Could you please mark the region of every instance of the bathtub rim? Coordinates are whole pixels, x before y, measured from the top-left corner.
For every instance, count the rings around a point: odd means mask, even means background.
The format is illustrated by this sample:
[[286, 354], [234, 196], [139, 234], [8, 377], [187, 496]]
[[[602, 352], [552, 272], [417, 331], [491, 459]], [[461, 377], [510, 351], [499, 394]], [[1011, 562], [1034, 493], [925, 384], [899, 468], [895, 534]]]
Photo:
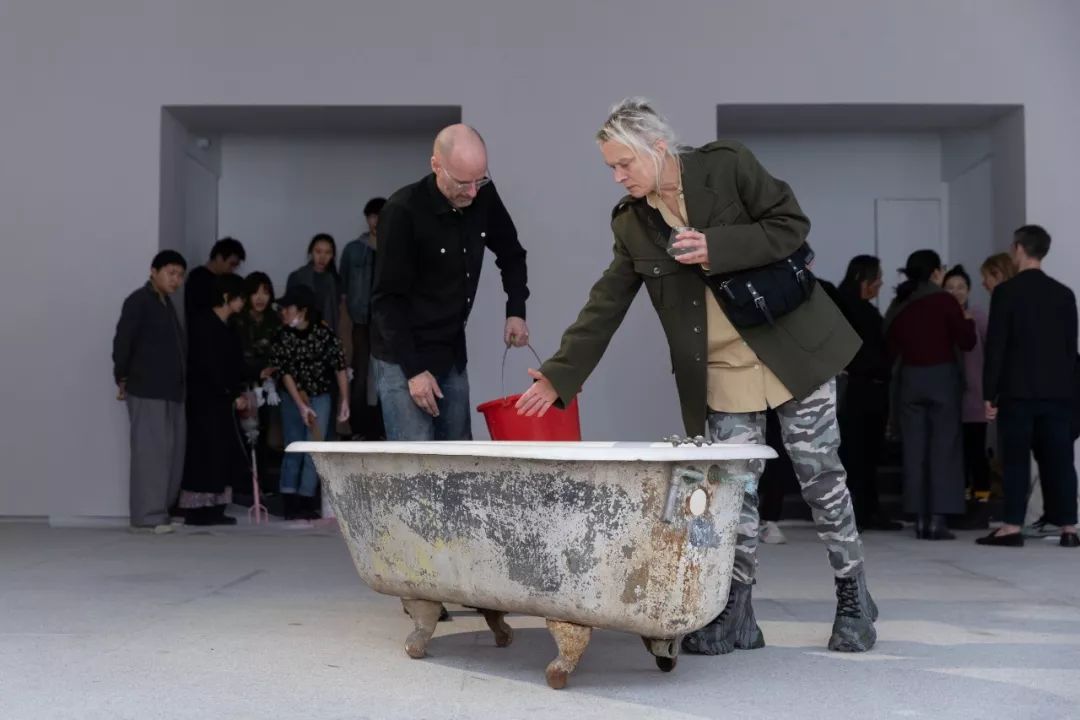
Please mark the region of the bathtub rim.
[[388, 441], [368, 442], [341, 441], [337, 442], [295, 442], [288, 445], [285, 452], [294, 453], [376, 455], [410, 455], [564, 461], [613, 462], [689, 462], [724, 461], [777, 458], [777, 453], [766, 444], [722, 443], [698, 447], [693, 445], [674, 447], [671, 443], [627, 442], [535, 442], [487, 441], [447, 441], [413, 442]]

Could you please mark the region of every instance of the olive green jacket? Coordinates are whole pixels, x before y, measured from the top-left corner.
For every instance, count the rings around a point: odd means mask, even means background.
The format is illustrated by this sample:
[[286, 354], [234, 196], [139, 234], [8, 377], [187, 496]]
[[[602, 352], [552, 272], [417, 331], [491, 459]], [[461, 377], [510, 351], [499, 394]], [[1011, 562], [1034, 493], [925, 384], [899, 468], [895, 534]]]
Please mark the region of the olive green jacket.
[[[705, 293], [707, 287], [698, 267], [679, 264], [666, 253], [667, 238], [649, 219], [646, 200], [626, 197], [613, 210], [614, 259], [595, 285], [576, 321], [564, 332], [559, 351], [541, 366], [541, 372], [552, 382], [559, 395], [558, 406], [564, 406], [577, 394], [600, 360], [642, 284], [646, 287], [667, 337], [686, 432], [692, 435], [704, 434], [707, 411], [707, 353]], [[760, 267], [789, 256], [805, 242], [810, 225], [787, 184], [770, 176], [746, 147], [734, 142], [716, 142], [683, 154], [683, 186], [689, 224], [707, 236], [710, 274]], [[798, 400], [805, 397], [838, 374], [854, 356], [861, 342], [836, 306], [818, 285], [808, 301], [772, 325], [739, 330], [744, 340]]]

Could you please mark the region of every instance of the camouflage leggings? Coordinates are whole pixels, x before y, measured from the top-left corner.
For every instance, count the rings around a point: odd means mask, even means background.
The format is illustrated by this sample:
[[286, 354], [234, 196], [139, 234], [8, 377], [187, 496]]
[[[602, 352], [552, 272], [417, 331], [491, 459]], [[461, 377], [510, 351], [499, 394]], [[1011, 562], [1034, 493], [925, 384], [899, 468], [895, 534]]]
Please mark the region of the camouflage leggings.
[[[791, 458], [803, 497], [810, 507], [818, 535], [827, 548], [829, 560], [837, 577], [849, 577], [861, 569], [863, 560], [862, 547], [846, 482], [846, 473], [838, 457], [840, 439], [836, 416], [836, 400], [835, 381], [829, 381], [802, 401], [792, 400], [776, 408], [785, 447]], [[742, 473], [747, 488], [740, 516], [733, 578], [739, 582], [752, 583], [755, 575], [759, 525], [757, 483], [764, 469], [764, 460], [745, 462]], [[708, 427], [712, 441], [765, 443], [765, 412], [739, 413], [721, 413], [709, 412]]]

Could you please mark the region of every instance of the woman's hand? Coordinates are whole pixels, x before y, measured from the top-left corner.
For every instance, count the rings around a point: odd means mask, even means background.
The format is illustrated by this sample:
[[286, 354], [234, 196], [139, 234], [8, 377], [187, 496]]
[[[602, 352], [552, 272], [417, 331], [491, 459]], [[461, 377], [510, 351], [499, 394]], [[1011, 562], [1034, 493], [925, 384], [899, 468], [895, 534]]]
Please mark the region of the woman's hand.
[[235, 407], [238, 411], [243, 412], [247, 410], [249, 406], [248, 402], [247, 397], [242, 395], [236, 398], [234, 403]]
[[700, 264], [701, 265], [708, 264], [708, 249], [705, 235], [697, 230], [685, 230], [676, 236], [676, 240], [672, 247], [683, 252], [674, 256], [678, 262], [688, 265]]
[[259, 375], [260, 380], [264, 381], [272, 377], [277, 372], [277, 368], [271, 367], [267, 367], [262, 370]]
[[558, 398], [558, 394], [552, 384], [539, 370], [529, 369], [528, 374], [535, 381], [532, 385], [519, 399], [515, 405], [519, 415], [543, 417]]
[[301, 418], [304, 424], [309, 427], [314, 427], [317, 419], [317, 413], [309, 405], [303, 404], [298, 407]]
[[348, 421], [350, 417], [350, 407], [347, 399], [341, 399], [337, 421], [343, 423]]

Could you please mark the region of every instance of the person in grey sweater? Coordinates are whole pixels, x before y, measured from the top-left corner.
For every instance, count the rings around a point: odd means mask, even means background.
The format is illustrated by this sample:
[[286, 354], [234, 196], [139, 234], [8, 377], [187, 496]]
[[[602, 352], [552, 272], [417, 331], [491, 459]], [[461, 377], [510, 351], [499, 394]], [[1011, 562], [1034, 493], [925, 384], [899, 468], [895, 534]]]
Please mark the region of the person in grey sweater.
[[183, 257], [177, 251], [163, 250], [152, 261], [149, 281], [125, 299], [113, 341], [113, 374], [118, 390], [118, 400], [126, 402], [130, 419], [130, 523], [133, 529], [158, 533], [171, 532], [169, 509], [178, 496], [182, 479], [186, 430], [184, 402], [186, 388], [185, 335], [170, 297], [182, 285], [187, 266]]

